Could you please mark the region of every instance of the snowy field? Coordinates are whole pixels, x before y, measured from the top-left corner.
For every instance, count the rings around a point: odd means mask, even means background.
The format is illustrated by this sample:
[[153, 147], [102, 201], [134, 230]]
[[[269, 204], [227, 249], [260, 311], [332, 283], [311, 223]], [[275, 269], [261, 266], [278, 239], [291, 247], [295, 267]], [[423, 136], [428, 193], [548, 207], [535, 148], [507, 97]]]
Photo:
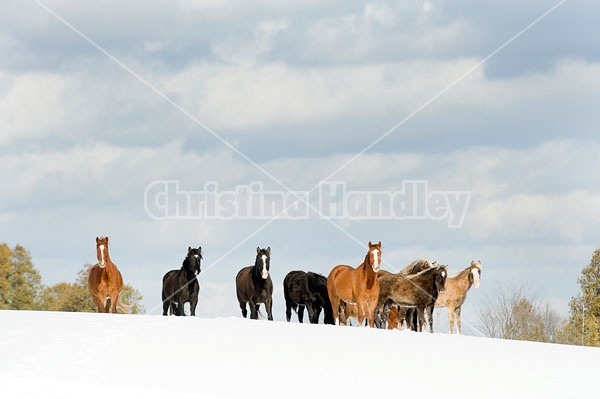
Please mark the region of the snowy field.
[[207, 398], [394, 397], [401, 398], [408, 394], [429, 398], [563, 398], [596, 397], [600, 392], [600, 349], [437, 334], [376, 330], [361, 328], [247, 320], [239, 318], [214, 319], [48, 312], [0, 311], [0, 387], [3, 398]]

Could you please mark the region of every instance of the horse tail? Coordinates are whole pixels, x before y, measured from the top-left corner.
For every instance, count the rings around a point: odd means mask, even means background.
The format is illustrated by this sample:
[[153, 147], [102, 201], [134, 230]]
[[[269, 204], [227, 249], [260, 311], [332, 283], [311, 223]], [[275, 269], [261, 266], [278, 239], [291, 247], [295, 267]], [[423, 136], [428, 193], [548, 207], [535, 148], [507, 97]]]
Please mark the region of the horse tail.
[[287, 306], [289, 306], [293, 309], [296, 314], [298, 306], [295, 302], [291, 297], [289, 291], [288, 285], [289, 285], [288, 279], [287, 275], [284, 281], [284, 298]]
[[131, 313], [131, 309], [130, 306], [127, 305], [117, 301], [117, 309], [122, 311], [124, 313]]

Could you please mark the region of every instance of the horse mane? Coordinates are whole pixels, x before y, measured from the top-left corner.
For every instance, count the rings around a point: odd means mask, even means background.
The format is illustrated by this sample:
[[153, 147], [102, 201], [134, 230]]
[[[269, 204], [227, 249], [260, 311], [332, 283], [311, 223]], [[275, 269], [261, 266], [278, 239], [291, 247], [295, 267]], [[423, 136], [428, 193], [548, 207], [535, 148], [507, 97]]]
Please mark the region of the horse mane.
[[363, 273], [367, 276], [366, 281], [366, 285], [369, 289], [374, 285], [377, 278], [377, 273], [373, 271], [373, 273], [369, 273], [369, 269], [373, 270], [371, 266], [368, 265], [369, 255], [370, 250], [365, 256], [365, 259], [362, 264], [357, 267], [357, 269], [361, 267], [363, 267]]
[[311, 273], [316, 276], [320, 279], [325, 279], [326, 282], [327, 277], [326, 277], [323, 275], [319, 273], [315, 272], [309, 272], [307, 273]]
[[432, 273], [435, 271], [439, 270], [439, 266], [440, 267], [443, 265], [439, 265], [436, 267], [432, 267], [421, 271], [417, 273], [410, 276], [409, 277], [413, 276], [416, 277], [418, 276], [422, 276], [428, 273]]
[[416, 259], [411, 262], [398, 273], [405, 274], [414, 274], [414, 270], [419, 267], [423, 264], [429, 264], [429, 261], [425, 258], [420, 258]]
[[473, 267], [474, 266], [470, 265], [469, 266], [461, 271], [458, 272], [451, 276], [447, 276], [450, 278], [456, 279], [456, 278], [460, 277], [464, 274], [468, 275]]

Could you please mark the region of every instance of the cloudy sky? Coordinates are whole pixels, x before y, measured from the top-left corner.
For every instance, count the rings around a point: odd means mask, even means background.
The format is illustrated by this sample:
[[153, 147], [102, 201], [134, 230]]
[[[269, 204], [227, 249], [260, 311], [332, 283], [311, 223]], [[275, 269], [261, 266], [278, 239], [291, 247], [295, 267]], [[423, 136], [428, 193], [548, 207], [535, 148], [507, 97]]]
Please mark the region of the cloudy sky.
[[[245, 1], [105, 1], [82, 5], [74, 0], [4, 2], [0, 7], [0, 240], [29, 249], [46, 285], [72, 280], [85, 263], [95, 263], [95, 236], [109, 235], [111, 256], [128, 282], [142, 292], [147, 311], [160, 313], [161, 280], [165, 271], [180, 267], [188, 246], [202, 246], [205, 251], [198, 314], [206, 317], [239, 315], [233, 278], [239, 269], [254, 262], [255, 248], [271, 246], [276, 318], [283, 319], [281, 282], [288, 270], [301, 269], [327, 273], [335, 264], [361, 264], [367, 241], [382, 241], [387, 268], [400, 268], [420, 255], [449, 265], [451, 270], [460, 271], [476, 258], [483, 263], [482, 287], [468, 297], [473, 308], [499, 285], [525, 285], [565, 314], [569, 298], [577, 293], [577, 276], [598, 246], [597, 231], [600, 220], [600, 138], [598, 134], [600, 91], [600, 28], [596, 21], [600, 6], [596, 1], [462, 1], [457, 4], [439, 1]], [[425, 180], [430, 191], [471, 193], [462, 227], [453, 229], [446, 220], [325, 220], [313, 211], [306, 220], [221, 220], [194, 218], [155, 220], [146, 213], [144, 191], [156, 180], [175, 180], [184, 191], [202, 191], [209, 181], [228, 191], [259, 181], [268, 191], [309, 191], [324, 180], [344, 182], [348, 190], [398, 192], [406, 181]], [[462, 316], [476, 326], [477, 319], [473, 311]]]

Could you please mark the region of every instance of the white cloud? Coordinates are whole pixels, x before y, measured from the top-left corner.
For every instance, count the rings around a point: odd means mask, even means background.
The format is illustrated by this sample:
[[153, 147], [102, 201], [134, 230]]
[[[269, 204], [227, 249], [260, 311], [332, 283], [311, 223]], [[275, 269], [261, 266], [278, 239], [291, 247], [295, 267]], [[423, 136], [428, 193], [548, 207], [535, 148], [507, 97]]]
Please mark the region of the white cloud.
[[258, 64], [262, 56], [270, 52], [273, 46], [273, 41], [279, 32], [286, 30], [288, 26], [288, 22], [284, 20], [276, 20], [274, 21], [264, 21], [258, 24], [254, 29], [252, 37], [248, 38], [243, 38], [233, 37], [223, 42], [212, 43], [211, 47], [212, 51], [222, 60], [235, 65], [250, 66]]

